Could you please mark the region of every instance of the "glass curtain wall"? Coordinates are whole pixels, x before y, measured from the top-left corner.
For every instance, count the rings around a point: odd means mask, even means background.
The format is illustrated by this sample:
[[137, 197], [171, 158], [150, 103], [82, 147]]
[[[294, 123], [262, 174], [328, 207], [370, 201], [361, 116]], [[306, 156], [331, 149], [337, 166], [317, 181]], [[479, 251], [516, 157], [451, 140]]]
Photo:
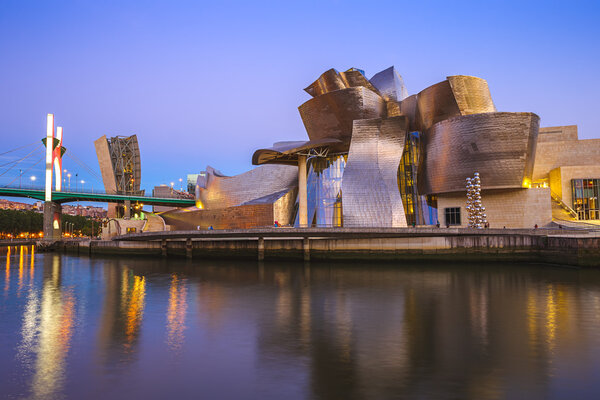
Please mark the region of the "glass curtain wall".
[[420, 159], [421, 149], [420, 136], [420, 132], [409, 132], [406, 137], [404, 150], [398, 170], [398, 184], [408, 225], [432, 225], [437, 223], [437, 201], [436, 197], [419, 195], [417, 186], [418, 170]]
[[[347, 155], [336, 155], [327, 157], [314, 157], [309, 159], [307, 163], [308, 174], [307, 178], [308, 216], [309, 225], [317, 227], [339, 227], [343, 226], [342, 213], [342, 178], [345, 165], [346, 165]], [[295, 218], [294, 226], [298, 227], [300, 222], [297, 214]], [[298, 199], [295, 208], [297, 210]]]
[[419, 147], [420, 141], [418, 132], [410, 132], [406, 137], [404, 150], [398, 170], [398, 181], [405, 214], [408, 225], [418, 224], [418, 214], [419, 202], [416, 181], [419, 156]]
[[598, 199], [600, 183], [600, 179], [574, 179], [571, 181], [572, 185], [572, 198], [573, 208], [577, 213], [580, 220], [600, 219]]

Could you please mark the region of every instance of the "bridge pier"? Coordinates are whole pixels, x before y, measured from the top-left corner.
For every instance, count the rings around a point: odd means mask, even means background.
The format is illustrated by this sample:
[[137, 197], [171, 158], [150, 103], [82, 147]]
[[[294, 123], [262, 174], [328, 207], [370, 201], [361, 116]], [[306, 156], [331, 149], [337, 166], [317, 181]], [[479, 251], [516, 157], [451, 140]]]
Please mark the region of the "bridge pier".
[[52, 201], [44, 201], [43, 226], [43, 230], [44, 240], [52, 241], [61, 240], [62, 233], [61, 226], [62, 208], [60, 204]]

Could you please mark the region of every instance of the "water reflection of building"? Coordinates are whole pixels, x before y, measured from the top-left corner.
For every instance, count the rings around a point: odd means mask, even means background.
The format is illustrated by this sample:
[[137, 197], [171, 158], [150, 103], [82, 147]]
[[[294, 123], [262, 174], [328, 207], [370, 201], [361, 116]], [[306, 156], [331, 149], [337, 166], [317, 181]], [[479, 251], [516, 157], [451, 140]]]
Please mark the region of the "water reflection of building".
[[132, 270], [116, 261], [114, 266], [103, 268], [105, 286], [104, 302], [99, 335], [100, 340], [101, 354], [109, 358], [114, 357], [128, 359], [135, 353], [135, 347], [138, 342], [145, 304], [146, 282], [144, 277], [134, 274]]
[[[23, 287], [28, 279], [31, 286], [33, 280], [34, 260], [35, 252], [34, 245], [29, 246], [22, 246], [6, 247], [6, 254], [4, 282], [4, 291], [7, 296], [10, 288], [11, 272], [11, 265], [13, 253], [19, 253], [19, 259], [17, 277], [17, 297], [20, 297]], [[29, 276], [26, 275], [26, 264], [30, 262]]]
[[169, 291], [169, 296], [167, 316], [167, 343], [171, 350], [175, 351], [179, 351], [183, 345], [184, 339], [185, 321], [187, 305], [187, 280], [179, 277], [175, 274], [173, 274]]
[[61, 259], [59, 255], [49, 255], [44, 258], [43, 271], [43, 283], [40, 295], [33, 287], [30, 288], [23, 318], [22, 339], [19, 349], [19, 354], [23, 361], [35, 357], [31, 390], [34, 398], [56, 398], [61, 391], [65, 380], [66, 360], [69, 350], [74, 328], [76, 299], [72, 291], [63, 289], [62, 280]]
[[11, 246], [7, 247], [6, 259], [5, 268], [5, 285], [4, 290], [6, 296], [10, 287], [10, 273], [11, 253]]
[[548, 283], [547, 275], [503, 270], [476, 271], [472, 269], [415, 271], [376, 269], [321, 268], [310, 268], [310, 276], [288, 268], [265, 269], [265, 282], [271, 282], [274, 289], [272, 311], [264, 310], [264, 319], [274, 319], [257, 325], [262, 327], [258, 339], [261, 368], [277, 371], [288, 359], [290, 367], [304, 365], [308, 370], [312, 396], [320, 398], [390, 398], [399, 394], [403, 397], [504, 398], [512, 396], [509, 388], [519, 388], [534, 397], [544, 397], [558, 359], [575, 352], [583, 364], [594, 362], [585, 351], [593, 339], [577, 317], [591, 304], [600, 304], [600, 295], [591, 296], [586, 305], [581, 299], [591, 292], [561, 283]]

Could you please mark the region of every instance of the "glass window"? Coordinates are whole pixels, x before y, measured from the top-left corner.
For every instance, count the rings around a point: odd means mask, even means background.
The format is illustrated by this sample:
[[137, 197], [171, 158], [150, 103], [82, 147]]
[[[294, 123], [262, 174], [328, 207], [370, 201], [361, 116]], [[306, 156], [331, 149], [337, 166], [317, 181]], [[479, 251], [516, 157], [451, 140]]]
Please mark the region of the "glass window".
[[578, 219], [584, 220], [595, 219], [600, 219], [599, 207], [598, 200], [600, 183], [600, 179], [572, 179], [572, 208], [578, 213]]
[[445, 214], [445, 224], [446, 226], [455, 225], [461, 225], [461, 214], [460, 207], [453, 207], [449, 208], [444, 208]]

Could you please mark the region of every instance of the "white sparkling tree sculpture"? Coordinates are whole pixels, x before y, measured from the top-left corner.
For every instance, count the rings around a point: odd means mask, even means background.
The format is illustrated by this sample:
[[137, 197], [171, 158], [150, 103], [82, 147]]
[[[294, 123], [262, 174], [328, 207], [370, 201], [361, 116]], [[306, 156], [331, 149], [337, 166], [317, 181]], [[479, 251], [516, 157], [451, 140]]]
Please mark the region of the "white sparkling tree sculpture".
[[468, 215], [468, 226], [472, 228], [476, 228], [480, 229], [485, 227], [487, 223], [487, 216], [485, 213], [485, 207], [482, 206], [481, 197], [481, 183], [479, 173], [475, 172], [473, 178], [466, 178], [467, 200], [467, 204], [466, 208]]

